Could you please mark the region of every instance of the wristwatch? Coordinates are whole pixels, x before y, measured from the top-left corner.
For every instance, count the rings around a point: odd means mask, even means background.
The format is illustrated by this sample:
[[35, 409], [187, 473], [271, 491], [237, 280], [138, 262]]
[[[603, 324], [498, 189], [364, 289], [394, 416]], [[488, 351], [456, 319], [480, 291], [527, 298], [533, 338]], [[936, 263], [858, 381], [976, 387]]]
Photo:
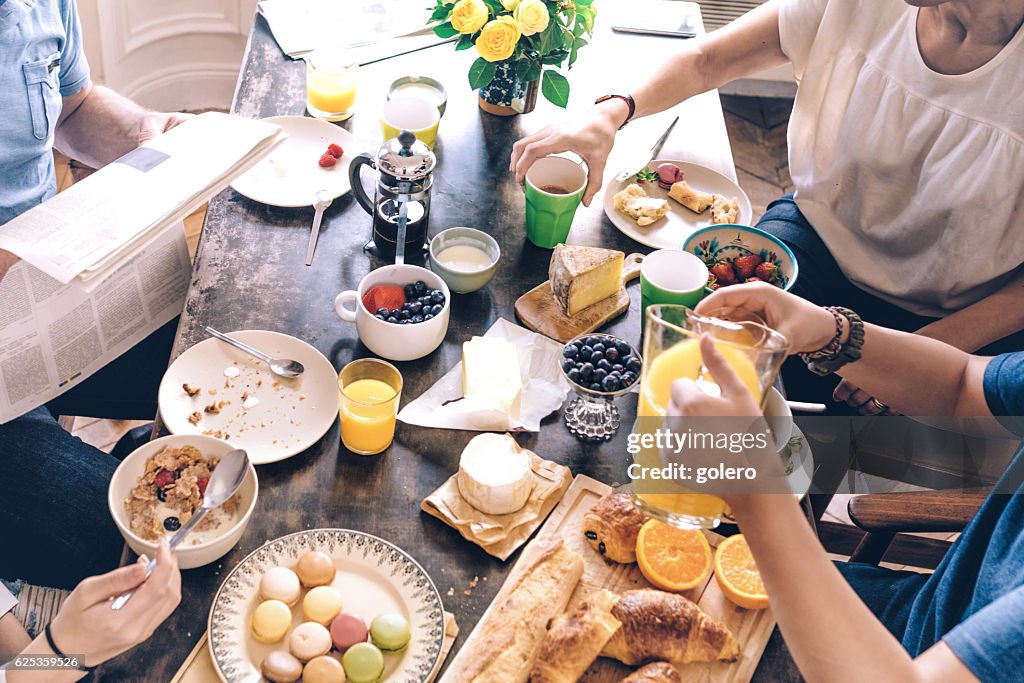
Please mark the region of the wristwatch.
[[594, 103], [596, 105], [614, 98], [619, 99], [626, 103], [628, 107], [628, 115], [624, 121], [619, 127], [619, 131], [631, 121], [635, 114], [636, 108], [635, 102], [632, 96], [628, 94], [606, 94], [596, 99]]

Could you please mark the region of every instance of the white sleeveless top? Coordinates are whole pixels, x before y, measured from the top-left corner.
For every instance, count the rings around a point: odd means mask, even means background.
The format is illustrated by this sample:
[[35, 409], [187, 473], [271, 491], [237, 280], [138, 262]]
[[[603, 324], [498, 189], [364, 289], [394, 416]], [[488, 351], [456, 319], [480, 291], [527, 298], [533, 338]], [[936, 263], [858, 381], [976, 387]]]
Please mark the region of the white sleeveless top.
[[972, 304], [1001, 288], [1024, 262], [1024, 28], [990, 62], [964, 75], [942, 75], [930, 69], [921, 58], [915, 31], [917, 11], [900, 0], [784, 0], [779, 11], [782, 50], [792, 61], [799, 85], [789, 129], [789, 157], [797, 204], [831, 251], [846, 276], [860, 288], [920, 315], [942, 316]]

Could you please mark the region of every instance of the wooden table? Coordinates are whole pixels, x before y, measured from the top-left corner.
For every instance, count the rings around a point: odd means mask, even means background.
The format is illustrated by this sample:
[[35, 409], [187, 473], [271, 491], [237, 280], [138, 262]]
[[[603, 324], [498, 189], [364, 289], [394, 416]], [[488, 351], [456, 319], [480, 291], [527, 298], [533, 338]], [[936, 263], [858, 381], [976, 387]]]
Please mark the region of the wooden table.
[[[304, 454], [259, 468], [260, 496], [251, 523], [237, 547], [216, 564], [184, 572], [182, 604], [149, 641], [98, 669], [96, 681], [168, 681], [205, 629], [212, 596], [231, 567], [264, 541], [298, 530], [319, 527], [346, 527], [374, 533], [403, 547], [427, 569], [462, 630], [457, 647], [474, 626], [516, 558], [501, 563], [418, 509], [420, 501], [456, 470], [460, 452], [474, 433], [398, 426], [394, 446], [378, 457], [359, 457], [341, 449], [337, 420], [325, 436]], [[373, 151], [381, 144], [377, 116], [391, 80], [413, 72], [436, 77], [448, 87], [449, 101], [441, 124], [429, 233], [460, 224], [485, 229], [499, 241], [503, 255], [495, 279], [483, 291], [453, 297], [451, 323], [443, 346], [423, 360], [398, 364], [405, 380], [403, 403], [415, 398], [459, 361], [463, 342], [487, 329], [499, 316], [513, 321], [515, 298], [545, 279], [550, 253], [525, 241], [523, 193], [506, 169], [514, 140], [566, 115], [543, 100], [527, 117], [499, 118], [481, 112], [465, 78], [474, 51], [457, 53], [448, 45], [368, 66], [361, 70], [356, 116], [344, 124]], [[361, 248], [370, 231], [370, 217], [346, 194], [327, 211], [312, 268], [303, 265], [312, 209], [278, 209], [257, 204], [228, 189], [210, 201], [174, 355], [205, 339], [204, 326], [211, 323], [223, 330], [264, 329], [289, 333], [317, 347], [337, 368], [370, 353], [359, 342], [354, 327], [339, 320], [332, 307], [336, 293], [354, 286], [377, 265]], [[284, 57], [262, 18], [256, 17], [233, 105], [234, 113], [253, 118], [304, 114], [304, 63]], [[636, 82], [644, 68], [681, 44], [670, 40], [611, 35], [612, 13], [603, 7], [598, 26], [603, 28], [571, 73], [571, 111], [585, 112], [596, 96]], [[712, 91], [675, 108], [681, 119], [661, 155], [696, 161], [736, 178], [718, 95]], [[555, 414], [546, 419], [540, 433], [518, 435], [519, 443], [578, 472], [612, 484], [626, 482], [625, 426], [609, 444], [590, 446], [575, 441]], [[568, 241], [634, 252], [650, 251], [621, 235], [603, 215], [599, 196], [592, 206], [579, 211]], [[675, 113], [634, 122], [621, 133], [619, 144], [652, 144]], [[639, 342], [638, 285], [633, 285], [631, 310], [608, 327], [609, 332]], [[619, 402], [626, 426], [636, 412], [634, 394]]]

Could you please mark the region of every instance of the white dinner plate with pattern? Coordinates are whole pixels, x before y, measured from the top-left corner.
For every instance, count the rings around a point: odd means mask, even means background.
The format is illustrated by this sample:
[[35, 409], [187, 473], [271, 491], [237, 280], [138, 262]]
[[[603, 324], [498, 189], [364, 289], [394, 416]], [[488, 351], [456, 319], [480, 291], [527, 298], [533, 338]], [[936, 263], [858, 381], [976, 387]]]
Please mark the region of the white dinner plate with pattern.
[[274, 376], [268, 367], [245, 352], [213, 337], [206, 339], [183, 352], [170, 366], [162, 379], [158, 393], [160, 417], [172, 434], [200, 434], [220, 439], [245, 450], [255, 465], [278, 461], [302, 452], [314, 444], [330, 429], [338, 415], [339, 397], [337, 374], [330, 362], [314, 347], [294, 337], [273, 331], [248, 330], [228, 333], [272, 357], [298, 360], [306, 369], [300, 377], [287, 379]]
[[[604, 193], [604, 210], [610, 221], [625, 235], [642, 244], [656, 249], [681, 249], [684, 242], [698, 229], [712, 225], [710, 210], [697, 214], [668, 197], [668, 191], [660, 188], [656, 182], [641, 184], [649, 196], [668, 200], [669, 211], [666, 216], [645, 227], [639, 227], [635, 221], [614, 208], [614, 195], [637, 180], [633, 178], [618, 182], [613, 176], [607, 183]], [[675, 160], [658, 159], [650, 162], [649, 166], [652, 170], [662, 163], [673, 163], [683, 171], [685, 182], [694, 189], [731, 198], [735, 197], [739, 206], [739, 216], [735, 224], [750, 225], [752, 210], [749, 199], [743, 190], [734, 181], [718, 172], [699, 164]]]
[[[333, 584], [343, 597], [343, 611], [358, 614], [368, 623], [380, 612], [398, 612], [410, 621], [412, 637], [405, 651], [385, 654], [385, 672], [380, 681], [388, 683], [425, 683], [440, 661], [444, 636], [444, 618], [441, 597], [429, 575], [410, 555], [390, 542], [360, 531], [340, 529], [314, 529], [295, 533], [270, 541], [247, 556], [228, 574], [213, 599], [208, 622], [209, 645], [215, 668], [225, 683], [254, 683], [261, 680], [260, 663], [272, 650], [287, 649], [287, 640], [273, 644], [261, 644], [252, 637], [249, 626], [250, 615], [259, 603], [259, 582], [265, 572], [275, 566], [293, 567], [304, 553], [314, 550], [323, 551], [335, 560], [338, 571]], [[293, 627], [302, 622], [301, 601], [293, 609]]]

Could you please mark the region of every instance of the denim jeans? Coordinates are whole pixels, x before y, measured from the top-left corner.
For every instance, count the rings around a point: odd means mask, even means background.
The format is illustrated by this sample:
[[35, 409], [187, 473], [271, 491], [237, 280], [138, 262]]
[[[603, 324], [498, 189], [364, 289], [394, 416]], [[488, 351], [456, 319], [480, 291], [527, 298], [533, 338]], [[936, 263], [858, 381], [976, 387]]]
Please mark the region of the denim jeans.
[[156, 413], [156, 396], [160, 380], [166, 368], [177, 324], [175, 319], [81, 384], [47, 406], [42, 406], [0, 427], [0, 577], [10, 580], [21, 579], [33, 584], [70, 589], [85, 577], [112, 570], [119, 561], [123, 540], [111, 518], [107, 502], [108, 483], [119, 462], [114, 457], [81, 441], [61, 428], [54, 417], [60, 414], [126, 419], [152, 419]]
[[[756, 226], [780, 239], [793, 251], [799, 265], [799, 277], [790, 292], [817, 304], [845, 306], [857, 312], [865, 322], [903, 331], [912, 332], [936, 320], [907, 311], [859, 288], [847, 279], [831, 253], [799, 209], [791, 194], [787, 194], [772, 202]], [[820, 377], [808, 371], [801, 360], [795, 356], [788, 359], [783, 366], [782, 375], [788, 397], [792, 400], [823, 403], [831, 407], [829, 413], [850, 414], [846, 406], [833, 403], [832, 393], [840, 379], [835, 376]], [[1020, 331], [977, 352], [982, 355], [995, 355], [1007, 352], [1024, 350], [1024, 331]]]

